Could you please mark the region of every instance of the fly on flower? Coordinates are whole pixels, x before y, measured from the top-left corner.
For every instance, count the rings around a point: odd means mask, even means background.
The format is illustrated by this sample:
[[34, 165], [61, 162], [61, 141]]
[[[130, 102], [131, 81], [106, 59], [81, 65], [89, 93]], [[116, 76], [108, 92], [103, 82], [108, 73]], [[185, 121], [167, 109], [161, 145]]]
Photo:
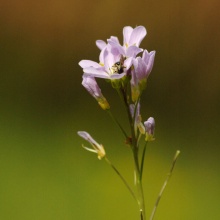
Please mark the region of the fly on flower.
[[113, 73], [117, 73], [120, 74], [124, 72], [124, 67], [125, 69], [124, 62], [125, 58], [122, 56], [121, 55], [120, 61], [116, 62], [111, 68], [111, 70]]

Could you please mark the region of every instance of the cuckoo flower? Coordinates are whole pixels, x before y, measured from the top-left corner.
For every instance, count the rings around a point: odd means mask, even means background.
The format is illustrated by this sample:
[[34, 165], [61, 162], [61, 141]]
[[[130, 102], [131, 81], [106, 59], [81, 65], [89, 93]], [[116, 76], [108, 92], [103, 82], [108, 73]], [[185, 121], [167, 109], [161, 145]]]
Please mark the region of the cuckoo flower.
[[142, 57], [138, 57], [134, 59], [133, 60], [133, 67], [134, 67], [131, 72], [132, 77], [131, 81], [132, 93], [132, 100], [135, 101], [137, 100], [143, 90], [145, 89], [146, 85], [147, 79], [153, 67], [154, 59], [155, 55], [155, 51], [151, 51], [150, 53], [146, 50], [144, 50]]
[[145, 140], [148, 141], [153, 141], [154, 139], [155, 122], [155, 121], [153, 117], [149, 117], [151, 118], [148, 118], [148, 120], [144, 122], [145, 129], [146, 135]]
[[95, 153], [99, 154], [98, 155], [98, 159], [100, 159], [100, 160], [104, 157], [105, 157], [106, 154], [103, 146], [102, 145], [97, 143], [87, 132], [83, 131], [78, 131], [78, 133], [77, 131], [78, 135], [87, 141], [92, 145], [93, 149], [83, 146], [83, 148], [84, 148], [89, 151]]
[[118, 38], [113, 36], [109, 37], [111, 38], [107, 40], [107, 45], [106, 42], [101, 40], [97, 40], [96, 43], [97, 47], [101, 50], [104, 50], [102, 49], [106, 48], [114, 54], [117, 55], [119, 54], [127, 58], [132, 57], [136, 57], [137, 54], [143, 51], [143, 49], [139, 48], [141, 42], [146, 35], [147, 32], [146, 31], [145, 27], [141, 26], [137, 26], [137, 27], [133, 29], [133, 28], [129, 26], [125, 26], [123, 30], [123, 45], [120, 44]]
[[138, 47], [146, 34], [146, 30], [143, 26], [139, 26], [133, 29], [133, 28], [128, 26], [123, 29], [124, 40], [123, 41], [124, 43], [122, 47], [120, 44], [118, 38], [113, 36], [108, 39], [107, 42], [101, 40], [97, 40], [96, 43], [97, 46], [101, 51], [99, 58], [100, 62], [98, 63], [93, 61], [87, 60], [83, 60], [78, 63], [83, 69], [84, 74], [89, 76], [108, 79], [112, 80], [116, 79], [120, 79], [127, 74], [127, 70], [132, 66], [132, 58], [135, 58], [137, 54], [144, 50]]
[[99, 105], [100, 105], [103, 110], [109, 109], [110, 107], [105, 97], [102, 95], [101, 90], [98, 85], [94, 77], [86, 76], [84, 74], [82, 84], [89, 93], [97, 100]]
[[145, 27], [141, 26], [137, 26], [137, 27], [133, 29], [133, 28], [129, 26], [125, 26], [127, 27], [124, 27], [123, 32], [124, 40], [123, 42], [126, 47], [128, 47], [134, 45], [138, 47], [139, 47], [141, 42], [146, 35], [147, 33]]
[[100, 56], [100, 64], [97, 63], [93, 61], [87, 60], [83, 60], [79, 62], [79, 64], [83, 69], [84, 75], [93, 77], [102, 78], [113, 80], [116, 79], [120, 79], [124, 76], [126, 75], [126, 71], [131, 67], [132, 63], [132, 58], [124, 60], [119, 54], [114, 54], [108, 51], [106, 47], [101, 51]]

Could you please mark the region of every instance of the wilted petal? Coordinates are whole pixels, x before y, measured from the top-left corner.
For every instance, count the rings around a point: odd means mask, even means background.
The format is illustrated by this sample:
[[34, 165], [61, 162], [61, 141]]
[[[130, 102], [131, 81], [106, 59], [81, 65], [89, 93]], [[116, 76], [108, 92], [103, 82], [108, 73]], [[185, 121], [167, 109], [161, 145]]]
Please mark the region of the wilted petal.
[[98, 154], [98, 159], [103, 159], [101, 158], [105, 157], [106, 154], [103, 146], [102, 145], [97, 143], [87, 132], [83, 131], [78, 131], [77, 134], [81, 137], [87, 141], [92, 145], [93, 149], [92, 149], [82, 146], [86, 149], [90, 151]]

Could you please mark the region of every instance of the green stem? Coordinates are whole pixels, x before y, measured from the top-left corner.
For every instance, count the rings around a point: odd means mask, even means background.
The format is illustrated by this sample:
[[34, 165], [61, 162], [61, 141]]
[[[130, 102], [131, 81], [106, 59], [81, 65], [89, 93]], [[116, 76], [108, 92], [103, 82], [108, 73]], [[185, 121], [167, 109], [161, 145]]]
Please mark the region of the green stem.
[[140, 181], [142, 181], [142, 177], [144, 164], [145, 155], [146, 147], [148, 142], [145, 142], [144, 149], [143, 150], [141, 162], [140, 175]]
[[134, 147], [135, 144], [136, 146], [136, 141], [134, 129], [133, 120], [132, 116], [131, 116], [129, 104], [126, 96], [126, 92], [122, 89], [121, 89], [119, 90], [118, 91], [119, 95], [123, 102], [125, 106], [125, 108], [127, 112], [128, 117], [131, 131], [132, 141], [132, 146]]
[[[141, 172], [140, 174], [140, 170], [138, 158], [138, 145], [137, 138], [135, 134], [134, 121], [135, 120], [132, 116], [130, 112], [129, 104], [127, 100], [126, 93], [123, 89], [121, 89], [119, 94], [123, 99], [127, 112], [128, 117], [131, 131], [132, 141], [131, 145], [132, 147], [134, 162], [135, 166], [136, 184], [138, 195], [138, 202], [140, 213], [140, 219], [142, 220], [146, 220], [145, 207], [144, 195], [143, 191], [142, 182], [140, 178]], [[137, 104], [136, 102], [136, 107], [134, 108], [137, 108]], [[136, 112], [136, 111], [137, 110], [133, 111]]]
[[138, 200], [136, 196], [131, 188], [128, 184], [127, 182], [120, 173], [114, 165], [109, 161], [107, 157], [105, 157], [106, 162], [110, 165], [117, 174], [121, 179], [122, 181], [125, 185], [129, 191], [132, 196], [137, 202], [138, 204]]
[[140, 177], [141, 175], [140, 169], [138, 161], [138, 156], [137, 152], [138, 154], [137, 148], [134, 148], [133, 150], [133, 154], [135, 166], [136, 180], [136, 185], [138, 193], [138, 197], [140, 214], [141, 220], [146, 220], [145, 207], [144, 194], [143, 190], [142, 181]]
[[160, 191], [154, 207], [152, 213], [150, 217], [150, 220], [153, 220], [156, 210], [160, 201], [161, 197], [168, 182], [171, 177], [172, 173], [178, 157], [180, 153], [179, 149], [177, 152], [176, 150], [176, 153], [173, 159], [173, 160], [170, 170], [164, 183]]
[[[133, 117], [130, 112], [129, 102], [127, 99], [126, 93], [122, 88], [117, 90], [119, 94], [120, 97], [124, 103], [127, 113], [129, 121], [131, 132], [132, 141], [131, 142], [131, 149], [132, 147], [134, 161], [135, 167], [136, 184], [138, 195], [137, 200], [138, 198], [138, 202], [140, 213], [140, 219], [142, 220], [146, 220], [145, 207], [144, 194], [143, 192], [142, 181], [140, 177], [141, 175], [138, 158], [138, 143], [137, 138], [135, 133], [134, 122], [135, 118], [134, 120], [135, 115]], [[137, 103], [136, 104], [134, 113], [136, 115]]]

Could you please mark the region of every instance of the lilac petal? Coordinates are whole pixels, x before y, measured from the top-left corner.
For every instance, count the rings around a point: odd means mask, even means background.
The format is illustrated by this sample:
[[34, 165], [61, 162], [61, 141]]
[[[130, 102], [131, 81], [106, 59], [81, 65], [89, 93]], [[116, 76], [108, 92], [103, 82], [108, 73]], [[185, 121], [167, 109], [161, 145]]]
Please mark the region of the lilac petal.
[[100, 78], [104, 78], [109, 79], [109, 75], [102, 69], [104, 68], [100, 69], [97, 69], [92, 67], [88, 67], [88, 68], [83, 69], [85, 75], [88, 76]]
[[111, 53], [110, 53], [106, 54], [106, 56], [104, 57], [104, 61], [105, 67], [106, 72], [109, 72], [112, 67], [118, 60], [116, 60], [116, 57]]
[[99, 56], [100, 63], [104, 65], [104, 61], [106, 54], [107, 56], [108, 50], [107, 52], [107, 47], [105, 47], [101, 52]]
[[79, 65], [83, 68], [93, 67], [97, 68], [101, 67], [100, 64], [99, 64], [96, 62], [89, 60], [81, 60], [79, 63]]
[[95, 98], [102, 97], [101, 89], [99, 87], [94, 77], [90, 77], [90, 76], [83, 75], [83, 79], [82, 84], [91, 95]]
[[136, 73], [133, 69], [131, 72], [131, 77], [132, 75], [131, 81], [130, 81], [132, 86], [134, 87], [138, 85], [138, 80], [136, 74]]
[[126, 52], [126, 56], [129, 57], [136, 57], [137, 54], [143, 51], [144, 50], [136, 46], [132, 46], [128, 47], [128, 48]]
[[114, 55], [125, 55], [125, 51], [124, 49], [120, 44], [118, 40], [117, 41], [112, 39], [109, 39], [108, 42], [109, 43], [108, 50]]
[[146, 132], [151, 135], [155, 134], [154, 133], [155, 127], [155, 121], [153, 117], [149, 117], [151, 118], [148, 118], [148, 120], [144, 122]]
[[133, 28], [129, 26], [127, 26], [123, 28], [123, 37], [124, 39], [123, 44], [125, 45], [129, 43], [129, 40], [133, 30]]
[[99, 145], [90, 135], [90, 134], [84, 131], [78, 131], [77, 134], [81, 137], [87, 141], [91, 144], [96, 146], [100, 146]]
[[87, 132], [83, 131], [78, 131], [77, 134], [84, 139], [91, 143], [91, 140], [92, 138]]
[[101, 40], [97, 40], [96, 42], [96, 46], [101, 50], [103, 50], [106, 46], [107, 45], [105, 41]]
[[147, 70], [147, 66], [142, 59], [140, 59], [138, 65], [138, 67], [136, 71], [138, 74], [138, 76], [137, 76], [139, 80], [141, 80], [145, 78], [145, 76], [146, 78], [148, 74]]
[[124, 62], [124, 66], [127, 71], [131, 66], [133, 62], [133, 58], [131, 57], [127, 58]]
[[150, 57], [150, 53], [146, 50], [144, 50], [143, 53], [142, 58], [147, 65]]
[[110, 79], [120, 79], [125, 76], [126, 73], [122, 73], [120, 74], [114, 74], [110, 75]]
[[154, 50], [150, 57], [148, 65], [148, 72], [150, 73], [153, 67], [155, 55], [156, 52]]
[[114, 36], [111, 36], [110, 39], [107, 39], [108, 44], [109, 43], [113, 43], [121, 45], [120, 44], [118, 38]]
[[146, 36], [147, 32], [145, 28], [146, 27], [140, 26], [139, 26], [135, 28], [132, 33], [130, 37], [129, 44], [130, 45], [135, 45], [139, 47], [140, 44], [144, 37]]
[[133, 59], [133, 63], [135, 71], [138, 69], [138, 66], [141, 59], [141, 57], [135, 57], [137, 58]]

